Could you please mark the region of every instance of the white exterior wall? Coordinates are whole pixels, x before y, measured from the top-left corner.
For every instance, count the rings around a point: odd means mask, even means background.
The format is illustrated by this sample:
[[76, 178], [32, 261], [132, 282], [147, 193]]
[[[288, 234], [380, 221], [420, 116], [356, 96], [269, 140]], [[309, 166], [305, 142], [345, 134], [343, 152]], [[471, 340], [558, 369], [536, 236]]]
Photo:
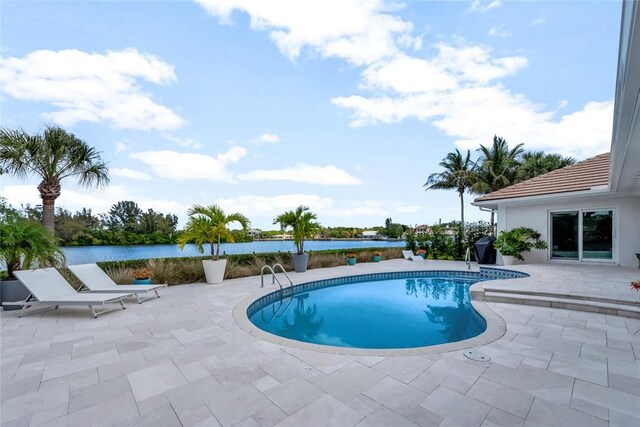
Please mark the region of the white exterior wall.
[[[549, 211], [566, 210], [610, 208], [615, 208], [614, 221], [614, 255], [619, 265], [629, 267], [637, 267], [639, 263], [634, 253], [640, 253], [640, 197], [636, 196], [618, 197], [608, 196], [594, 196], [565, 200], [559, 199], [555, 200], [551, 199], [537, 201], [526, 204], [498, 204], [498, 211], [497, 226], [498, 232], [517, 227], [529, 227], [539, 231], [546, 242], [550, 244]], [[527, 263], [552, 262], [572, 262], [564, 260], [550, 260], [550, 249], [546, 250], [535, 250], [524, 255]]]

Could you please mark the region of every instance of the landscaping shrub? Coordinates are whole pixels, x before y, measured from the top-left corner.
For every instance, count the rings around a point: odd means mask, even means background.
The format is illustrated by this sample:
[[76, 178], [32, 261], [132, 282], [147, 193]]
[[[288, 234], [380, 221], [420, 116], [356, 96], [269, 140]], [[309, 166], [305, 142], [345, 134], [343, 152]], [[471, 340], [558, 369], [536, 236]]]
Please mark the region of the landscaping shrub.
[[131, 274], [134, 269], [130, 267], [124, 266], [114, 266], [105, 269], [105, 273], [107, 273], [115, 283], [120, 284], [131, 284], [133, 280]]
[[[210, 258], [208, 256], [196, 257], [163, 258], [151, 259], [140, 259], [120, 261], [106, 261], [97, 263], [117, 284], [128, 284], [132, 283], [131, 271], [138, 268], [147, 268], [153, 272], [153, 283], [165, 283], [169, 285], [204, 282], [205, 278], [201, 260]], [[293, 271], [290, 252], [272, 252], [271, 253], [226, 255], [222, 257], [228, 260], [224, 278], [228, 279], [259, 275], [264, 264], [272, 265], [276, 263], [282, 264], [286, 271]], [[372, 254], [376, 249], [382, 253], [382, 259], [389, 259], [402, 258], [402, 248], [386, 248], [346, 249], [319, 251], [310, 252], [308, 269], [340, 266], [345, 264], [345, 257], [348, 252], [356, 253], [358, 262], [372, 262]]]

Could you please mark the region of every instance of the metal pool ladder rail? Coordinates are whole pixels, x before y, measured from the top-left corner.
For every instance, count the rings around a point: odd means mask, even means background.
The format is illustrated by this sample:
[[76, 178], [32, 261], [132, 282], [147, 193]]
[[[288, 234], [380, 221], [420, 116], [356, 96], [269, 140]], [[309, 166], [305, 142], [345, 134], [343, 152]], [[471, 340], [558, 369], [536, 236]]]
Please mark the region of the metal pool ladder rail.
[[277, 263], [272, 266], [264, 265], [261, 270], [261, 288], [264, 287], [264, 275], [265, 269], [272, 274], [272, 283], [273, 285], [276, 281], [282, 291], [283, 289], [282, 285], [276, 275], [275, 270], [279, 267], [282, 272], [286, 277], [289, 282], [289, 288], [292, 289], [293, 287], [293, 283], [281, 263]]
[[470, 249], [471, 248], [467, 247], [465, 257], [465, 262], [467, 266], [468, 270], [471, 270], [471, 254]]

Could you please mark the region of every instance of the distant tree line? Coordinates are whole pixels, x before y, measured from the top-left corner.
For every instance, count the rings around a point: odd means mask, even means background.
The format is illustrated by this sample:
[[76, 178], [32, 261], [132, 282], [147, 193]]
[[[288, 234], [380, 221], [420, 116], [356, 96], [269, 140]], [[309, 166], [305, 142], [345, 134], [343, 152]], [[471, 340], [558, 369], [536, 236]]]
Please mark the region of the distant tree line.
[[[178, 217], [172, 214], [164, 214], [150, 209], [143, 211], [134, 201], [121, 201], [111, 206], [107, 213], [94, 215], [91, 209], [84, 208], [74, 213], [66, 209], [59, 207], [55, 209], [55, 221], [54, 234], [63, 246], [93, 245], [165, 244], [176, 242]], [[27, 205], [16, 211], [25, 218], [42, 221], [42, 207]]]

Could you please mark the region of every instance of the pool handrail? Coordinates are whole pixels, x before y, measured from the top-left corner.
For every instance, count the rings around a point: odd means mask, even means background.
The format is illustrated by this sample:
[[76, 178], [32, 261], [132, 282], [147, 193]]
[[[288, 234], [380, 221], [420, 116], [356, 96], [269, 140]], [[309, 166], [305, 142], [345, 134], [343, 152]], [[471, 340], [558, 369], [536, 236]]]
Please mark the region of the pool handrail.
[[264, 287], [264, 272], [266, 268], [272, 275], [272, 284], [278, 283], [280, 290], [284, 290], [283, 289], [282, 285], [276, 275], [275, 270], [278, 266], [286, 277], [289, 282], [291, 290], [293, 287], [293, 283], [290, 277], [289, 277], [282, 264], [277, 263], [272, 266], [264, 265], [261, 270], [261, 288]]

